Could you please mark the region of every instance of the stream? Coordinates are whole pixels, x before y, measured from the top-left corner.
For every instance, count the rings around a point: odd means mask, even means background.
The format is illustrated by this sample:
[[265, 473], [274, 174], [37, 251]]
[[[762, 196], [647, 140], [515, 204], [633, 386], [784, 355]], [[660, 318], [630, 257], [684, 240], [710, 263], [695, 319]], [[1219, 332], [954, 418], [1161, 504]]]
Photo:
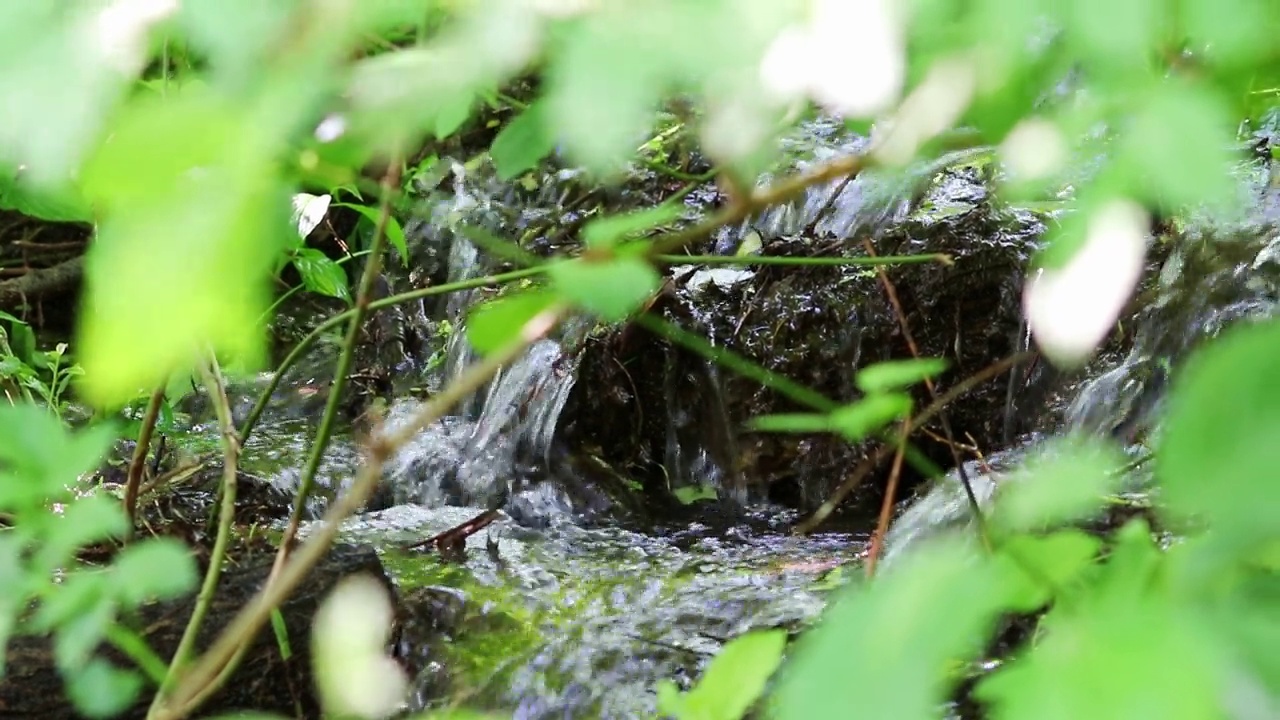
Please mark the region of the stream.
[[[830, 594], [860, 569], [879, 496], [870, 494], [854, 514], [811, 536], [793, 536], [791, 527], [838, 483], [861, 452], [804, 437], [787, 446], [739, 431], [745, 413], [778, 401], [708, 362], [671, 349], [641, 350], [625, 369], [633, 384], [600, 381], [613, 356], [592, 360], [600, 333], [582, 324], [537, 344], [445, 419], [422, 432], [390, 462], [376, 506], [343, 525], [342, 540], [376, 545], [414, 618], [402, 649], [425, 667], [416, 680], [412, 709], [463, 706], [497, 711], [524, 720], [559, 718], [639, 718], [653, 715], [657, 681], [670, 678], [687, 689], [724, 641], [755, 628], [803, 629], [820, 614]], [[1125, 322], [1126, 338], [1107, 346], [1084, 374], [1057, 379], [1035, 407], [1010, 405], [1004, 380], [972, 404], [975, 420], [957, 416], [989, 452], [966, 466], [981, 500], [988, 502], [1009, 470], [1046, 438], [1071, 430], [1120, 436], [1136, 458], [1158, 431], [1158, 410], [1170, 366], [1228, 324], [1271, 315], [1280, 296], [1280, 220], [1264, 172], [1252, 166], [1240, 172], [1246, 202], [1239, 216], [1191, 218], [1168, 250], [1156, 255], [1144, 286], [1147, 298]], [[951, 154], [892, 176], [871, 174], [810, 189], [804, 197], [716, 235], [709, 250], [728, 255], [749, 242], [793, 252], [870, 237], [918, 252], [930, 251], [933, 237], [989, 252], [972, 265], [993, 305], [966, 314], [975, 329], [958, 330], [961, 313], [946, 314], [937, 333], [921, 328], [924, 345], [950, 349], [969, 373], [1026, 343], [1016, 317], [1022, 268], [1055, 211], [997, 205], [987, 190], [993, 174], [987, 149]], [[844, 316], [826, 314], [832, 298], [770, 270], [672, 267], [677, 292], [666, 316], [694, 323], [717, 346], [737, 347], [758, 360], [818, 388], [844, 363], [870, 363], [884, 346], [876, 327], [894, 327], [893, 315], [858, 300]], [[501, 265], [456, 231], [463, 222], [507, 233], [578, 223], [584, 216], [570, 171], [548, 172], [532, 190], [452, 162], [434, 182], [422, 180], [420, 213], [406, 225], [412, 256], [391, 283], [395, 291], [489, 274]], [[378, 322], [394, 325], [373, 353], [394, 387], [386, 421], [395, 425], [475, 359], [462, 333], [467, 309], [493, 292], [477, 290], [405, 305]], [[244, 469], [286, 492], [295, 488], [323, 401], [336, 347], [326, 340], [290, 372], [244, 452]], [[934, 483], [920, 480], [900, 508], [888, 542], [888, 562], [921, 537], [970, 520], [955, 472]], [[358, 431], [352, 423], [336, 435], [321, 464], [313, 517], [350, 480], [359, 461]], [[784, 146], [793, 168], [858, 149], [863, 141], [818, 121]], [[497, 506], [503, 518], [468, 540], [464, 560], [449, 563], [433, 552], [400, 550]], [[637, 510], [626, 497], [658, 486], [691, 504], [670, 513]], [[873, 273], [853, 268], [832, 283], [867, 297], [880, 292]], [[685, 196], [683, 224], [704, 216], [715, 197], [707, 185]], [[655, 200], [644, 192], [626, 188], [608, 201], [642, 208]], [[205, 418], [183, 442], [216, 443], [216, 428]], [[641, 413], [622, 433], [611, 428], [636, 413], [591, 404], [612, 397]], [[770, 307], [772, 286], [804, 301], [794, 309]], [[791, 328], [822, 340], [796, 350], [781, 339]], [[240, 387], [233, 411], [244, 417], [256, 386]], [[851, 392], [845, 378], [824, 387], [834, 396]], [[554, 239], [529, 247], [543, 254], [561, 249]], [[1007, 437], [1011, 412], [1020, 418], [1015, 437]], [[919, 297], [929, 295], [929, 276], [921, 276]], [[1141, 496], [1144, 477], [1136, 472], [1132, 491]], [[920, 323], [934, 308], [921, 299]], [[639, 185], [661, 183], [639, 172]], [[904, 274], [904, 296], [916, 291]]]

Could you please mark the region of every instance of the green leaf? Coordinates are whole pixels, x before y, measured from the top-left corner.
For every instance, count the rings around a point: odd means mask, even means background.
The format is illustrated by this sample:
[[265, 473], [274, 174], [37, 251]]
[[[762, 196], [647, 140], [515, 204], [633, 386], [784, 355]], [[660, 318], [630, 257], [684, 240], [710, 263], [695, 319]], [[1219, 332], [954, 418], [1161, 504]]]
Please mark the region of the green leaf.
[[1074, 528], [1056, 532], [1046, 536], [1016, 535], [1002, 542], [997, 550], [997, 562], [1001, 564], [1008, 575], [1002, 587], [1010, 594], [1009, 609], [1021, 612], [1031, 612], [1045, 605], [1061, 590], [1067, 589], [1082, 576], [1092, 569], [1102, 546], [1102, 541]]
[[990, 706], [992, 720], [1034, 717], [1041, 720], [1114, 719], [1145, 717], [1184, 720], [1222, 717], [1222, 699], [1226, 690], [1218, 640], [1206, 632], [1200, 615], [1177, 603], [1170, 592], [1152, 592], [1152, 580], [1161, 559], [1144, 524], [1135, 523], [1123, 530], [1110, 562], [1103, 566], [1094, 591], [1074, 596], [1071, 603], [1057, 606], [1042, 623], [1042, 637], [1025, 653], [980, 682], [974, 694]]
[[1132, 72], [1144, 70], [1148, 66], [1150, 53], [1154, 52], [1164, 27], [1162, 5], [1158, 0], [1078, 0], [1062, 6], [1069, 41], [1080, 55], [1091, 63], [1101, 66], [1103, 77], [1114, 75], [1118, 72]]
[[170, 538], [154, 538], [149, 540], [132, 544], [118, 553], [112, 565], [113, 579], [117, 595], [127, 605], [134, 606], [153, 600], [166, 600], [178, 597], [195, 587], [197, 580], [196, 566], [187, 547], [180, 541]]
[[1167, 407], [1167, 418], [1156, 453], [1156, 473], [1162, 479], [1163, 499], [1170, 514], [1185, 518], [1202, 517], [1211, 524], [1216, 541], [1243, 551], [1275, 535], [1276, 521], [1274, 504], [1262, 500], [1274, 496], [1276, 468], [1280, 468], [1280, 403], [1280, 386], [1273, 382], [1276, 356], [1280, 356], [1280, 321], [1272, 320], [1230, 328], [1194, 355], [1176, 376]]
[[100, 407], [117, 407], [164, 382], [174, 372], [190, 368], [212, 348], [227, 363], [252, 368], [265, 358], [265, 333], [260, 321], [270, 302], [270, 273], [281, 251], [291, 245], [297, 233], [290, 223], [291, 193], [278, 174], [261, 119], [206, 92], [154, 102], [136, 101], [115, 126], [113, 136], [85, 170], [85, 189], [111, 209], [87, 253], [77, 346], [85, 375], [77, 385], [81, 399]]
[[0, 210], [14, 210], [27, 216], [51, 222], [90, 222], [93, 217], [92, 209], [75, 188], [63, 187], [54, 192], [37, 188], [32, 188], [20, 178], [11, 179], [8, 172], [0, 166]]
[[142, 689], [142, 680], [137, 673], [117, 668], [102, 658], [95, 658], [74, 674], [64, 676], [68, 695], [79, 712], [90, 718], [108, 718], [119, 714], [132, 704]]
[[536, 101], [508, 123], [494, 139], [490, 148], [490, 154], [500, 180], [509, 180], [533, 168], [554, 149], [554, 138], [547, 126], [545, 107], [543, 101]]
[[291, 261], [299, 273], [304, 285], [308, 290], [327, 296], [349, 301], [351, 297], [345, 270], [336, 262], [317, 249], [311, 248], [300, 248], [293, 253]]
[[1181, 19], [1180, 25], [1188, 35], [1188, 44], [1192, 47], [1207, 48], [1207, 54], [1211, 61], [1230, 65], [1255, 63], [1270, 50], [1280, 19], [1276, 4], [1267, 0], [1188, 0], [1180, 4]]
[[701, 500], [713, 500], [717, 498], [718, 494], [715, 488], [711, 486], [703, 484], [696, 485], [688, 485], [676, 488], [672, 492], [678, 501], [683, 504], [688, 505]]
[[594, 313], [607, 322], [621, 321], [632, 313], [658, 289], [662, 279], [650, 264], [638, 257], [620, 257], [607, 261], [589, 261], [582, 259], [553, 263], [548, 266], [548, 272], [558, 293], [568, 300]]
[[[385, 231], [385, 238], [399, 254], [404, 267], [408, 267], [408, 260], [409, 256], [406, 237], [402, 226], [393, 214], [388, 216]], [[362, 205], [346, 203], [335, 203], [333, 207], [345, 207], [350, 208], [360, 214], [370, 222], [375, 229], [380, 220], [380, 209]]]
[[[0, 80], [0, 107], [5, 107], [5, 120], [0, 125], [0, 165], [25, 166], [24, 177], [32, 186], [60, 193], [66, 189], [85, 156], [103, 134], [103, 126], [144, 63], [152, 27], [159, 18], [145, 12], [113, 12], [99, 3], [78, 3], [67, 6], [48, 5], [38, 8], [15, 7], [29, 3], [4, 3], [0, 13], [0, 67], [5, 68]], [[109, 41], [99, 33], [110, 32]]]
[[832, 431], [832, 424], [830, 416], [818, 414], [796, 413], [792, 414], [777, 414], [755, 417], [748, 422], [749, 427], [754, 430], [769, 432], [815, 433]]
[[54, 653], [58, 667], [64, 675], [77, 673], [90, 659], [101, 643], [109, 627], [115, 620], [115, 608], [108, 602], [98, 602], [82, 612], [66, 618], [59, 624], [54, 636]]
[[851, 442], [857, 442], [893, 421], [908, 416], [912, 407], [912, 401], [909, 396], [901, 393], [878, 393], [869, 395], [860, 401], [843, 407], [833, 412], [830, 417], [831, 428], [842, 435]]
[[556, 299], [555, 294], [542, 290], [531, 290], [501, 297], [478, 306], [471, 311], [465, 327], [468, 341], [477, 352], [486, 355], [507, 345], [514, 340], [525, 324], [532, 318], [549, 307]]
[[71, 560], [78, 549], [95, 543], [122, 536], [127, 528], [127, 519], [119, 500], [100, 492], [84, 497], [80, 497], [65, 505], [61, 515], [50, 518], [47, 534], [39, 550], [37, 564], [42, 569], [51, 571]]
[[464, 93], [451, 98], [449, 102], [441, 108], [435, 118], [434, 134], [436, 138], [442, 140], [454, 134], [466, 121], [470, 116], [472, 107], [475, 102], [475, 93], [469, 94]]
[[1233, 135], [1234, 124], [1222, 99], [1207, 87], [1171, 80], [1159, 85], [1136, 103], [1136, 115], [1127, 129], [1118, 157], [1132, 177], [1131, 184], [1148, 201], [1170, 207], [1206, 204], [1222, 208], [1233, 200], [1233, 184], [1229, 182], [1231, 157], [1229, 148]]
[[1034, 529], [1093, 516], [1106, 505], [1106, 495], [1115, 491], [1125, 479], [1121, 470], [1125, 462], [1123, 455], [1109, 442], [1079, 437], [1054, 441], [1038, 449], [1035, 455], [1002, 483], [1000, 496], [993, 513], [993, 521], [1008, 529]]
[[653, 24], [670, 18], [624, 2], [601, 8], [570, 29], [559, 52], [550, 58], [546, 76], [548, 112], [551, 124], [563, 133], [563, 141], [568, 155], [599, 176], [619, 172], [629, 155], [644, 139], [663, 87], [662, 64], [666, 59], [648, 45]]
[[33, 617], [31, 627], [38, 632], [47, 632], [79, 616], [89, 614], [105, 604], [106, 578], [100, 573], [81, 570], [69, 574], [63, 582], [57, 586], [57, 591], [44, 595]]
[[851, 716], [900, 720], [934, 720], [949, 691], [940, 670], [948, 663], [969, 660], [981, 650], [984, 636], [990, 631], [1009, 591], [1000, 585], [1001, 571], [967, 544], [934, 540], [924, 544], [876, 577], [873, 583], [843, 590], [815, 629], [801, 637], [787, 666], [783, 668], [776, 695], [778, 720], [843, 720]]
[[0, 436], [6, 439], [0, 446], [0, 466], [17, 481], [0, 482], [0, 508], [21, 512], [40, 506], [51, 498], [63, 498], [69, 494], [67, 487], [80, 476], [96, 468], [116, 437], [114, 428], [109, 422], [91, 426], [73, 434], [68, 432], [59, 420], [44, 408], [28, 404], [11, 405], [0, 402]]
[[948, 361], [942, 358], [922, 358], [916, 359], [880, 362], [860, 370], [856, 376], [856, 384], [864, 393], [875, 393], [901, 389], [941, 373], [947, 369]]
[[682, 213], [682, 206], [670, 204], [663, 204], [645, 210], [595, 219], [587, 223], [582, 230], [582, 236], [587, 246], [611, 246], [624, 239], [634, 236], [650, 229], [668, 224], [679, 218]]
[[695, 687], [683, 697], [679, 717], [683, 720], [738, 720], [763, 693], [766, 683], [781, 661], [786, 642], [786, 633], [782, 629], [751, 632], [736, 638], [725, 645], [712, 661]]

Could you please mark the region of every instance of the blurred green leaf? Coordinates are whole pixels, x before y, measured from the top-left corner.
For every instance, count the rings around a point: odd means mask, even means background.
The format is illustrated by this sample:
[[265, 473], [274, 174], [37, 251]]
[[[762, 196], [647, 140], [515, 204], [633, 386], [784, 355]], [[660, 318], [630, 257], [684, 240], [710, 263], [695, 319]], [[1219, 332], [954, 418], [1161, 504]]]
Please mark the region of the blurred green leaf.
[[1232, 183], [1228, 181], [1231, 165], [1230, 145], [1234, 124], [1226, 111], [1226, 104], [1210, 88], [1183, 81], [1171, 80], [1159, 84], [1135, 99], [1135, 115], [1125, 131], [1116, 160], [1124, 164], [1134, 190], [1145, 200], [1171, 208], [1204, 204], [1221, 208], [1234, 200]]
[[1099, 74], [1105, 78], [1113, 77], [1122, 72], [1131, 75], [1149, 68], [1149, 60], [1165, 30], [1163, 4], [1158, 0], [1077, 0], [1056, 7], [1063, 17], [1070, 42], [1079, 57], [1098, 68]]
[[786, 632], [782, 630], [766, 630], [751, 632], [733, 639], [718, 652], [695, 687], [684, 695], [673, 695], [671, 685], [666, 691], [660, 690], [659, 712], [676, 716], [680, 720], [738, 720], [762, 694], [766, 683], [781, 661], [786, 642]]
[[154, 538], [132, 544], [119, 552], [113, 561], [112, 570], [117, 596], [131, 606], [154, 600], [166, 600], [179, 597], [194, 587], [198, 579], [195, 563], [187, 547], [180, 541], [170, 538]]
[[351, 301], [351, 296], [345, 270], [336, 262], [317, 249], [311, 248], [300, 248], [293, 253], [291, 261], [299, 273], [304, 285], [309, 290], [326, 296]]
[[1280, 446], [1274, 439], [1280, 436], [1280, 386], [1272, 381], [1276, 357], [1280, 355], [1280, 321], [1270, 320], [1229, 329], [1194, 355], [1175, 378], [1156, 455], [1157, 474], [1161, 478], [1165, 504], [1171, 514], [1188, 518], [1201, 517], [1211, 523], [1216, 541], [1243, 552], [1264, 538], [1274, 537], [1277, 528], [1274, 507], [1261, 499], [1274, 496], [1276, 471], [1280, 466]]
[[47, 500], [65, 497], [69, 492], [68, 487], [82, 475], [96, 468], [116, 438], [114, 427], [108, 423], [92, 425], [74, 433], [69, 432], [54, 415], [41, 407], [27, 404], [12, 405], [0, 403], [0, 436], [6, 439], [0, 446], [0, 467], [12, 480], [0, 483], [0, 508], [20, 512], [42, 507]]
[[748, 426], [754, 430], [770, 432], [819, 433], [832, 431], [831, 417], [827, 415], [804, 413], [794, 413], [792, 414], [776, 414], [756, 417], [749, 420]]
[[872, 584], [843, 590], [815, 629], [797, 640], [794, 656], [783, 669], [777, 691], [776, 716], [781, 720], [843, 720], [855, 712], [858, 717], [904, 720], [930, 720], [936, 718], [949, 690], [940, 670], [946, 663], [965, 661], [977, 654], [1009, 594], [996, 567], [966, 544], [949, 541], [929, 541], [877, 576]]
[[585, 243], [589, 246], [610, 246], [620, 241], [656, 227], [668, 224], [679, 218], [682, 212], [681, 205], [663, 204], [644, 210], [594, 219], [585, 224], [581, 232]]
[[1033, 717], [1049, 720], [1155, 718], [1194, 719], [1222, 717], [1223, 679], [1218, 663], [1220, 649], [1197, 616], [1175, 602], [1169, 593], [1150, 592], [1160, 557], [1144, 524], [1134, 523], [1122, 530], [1110, 562], [1103, 566], [1095, 591], [1073, 597], [1073, 602], [1055, 607], [1042, 624], [1041, 638], [1030, 650], [980, 682], [974, 694], [989, 705], [993, 720]]
[[115, 716], [130, 706], [142, 689], [142, 679], [137, 673], [120, 669], [100, 657], [91, 660], [77, 672], [64, 676], [69, 697], [82, 714], [90, 718], [107, 718]]
[[1069, 529], [1055, 532], [1046, 536], [1016, 535], [1002, 541], [997, 551], [997, 559], [1007, 574], [1004, 586], [1009, 595], [1009, 608], [1020, 612], [1031, 612], [1045, 605], [1061, 590], [1068, 589], [1092, 568], [1102, 547], [1102, 541], [1079, 530]]
[[86, 607], [83, 611], [68, 617], [60, 622], [54, 635], [54, 653], [58, 667], [65, 674], [75, 674], [88, 662], [103, 640], [109, 627], [115, 620], [115, 609], [110, 602], [103, 600]]
[[79, 616], [91, 613], [97, 608], [106, 606], [106, 579], [103, 574], [91, 571], [81, 570], [69, 573], [57, 588], [57, 592], [47, 593], [33, 615], [30, 628], [38, 632], [47, 633]]
[[454, 134], [468, 119], [476, 100], [475, 94], [461, 94], [451, 99], [449, 103], [441, 108], [435, 119], [434, 135], [438, 139], [444, 139]]
[[1030, 530], [1092, 516], [1105, 506], [1107, 495], [1115, 491], [1125, 478], [1120, 471], [1125, 463], [1124, 457], [1111, 443], [1081, 437], [1053, 441], [1037, 450], [1013, 475], [1002, 481], [1000, 496], [992, 516], [993, 521], [1009, 529]]
[[548, 272], [561, 296], [597, 315], [607, 322], [620, 322], [633, 312], [658, 289], [661, 279], [656, 270], [644, 260], [637, 257], [619, 257], [606, 261], [589, 261], [582, 259], [552, 263], [548, 267]]
[[52, 192], [30, 187], [19, 177], [13, 179], [5, 169], [0, 168], [0, 210], [13, 210], [33, 218], [53, 222], [88, 222], [92, 220], [93, 214], [91, 207], [75, 188], [64, 187]]
[[1280, 24], [1280, 7], [1268, 0], [1186, 0], [1180, 4], [1181, 24], [1187, 34], [1188, 44], [1195, 50], [1205, 49], [1211, 61], [1231, 65], [1246, 64], [1256, 62], [1270, 52]]
[[480, 354], [485, 355], [504, 347], [514, 340], [521, 329], [529, 320], [549, 307], [556, 299], [555, 294], [542, 290], [530, 290], [498, 298], [471, 309], [465, 328], [468, 342]]
[[914, 359], [880, 362], [861, 369], [856, 375], [857, 386], [865, 393], [874, 393], [901, 389], [942, 373], [948, 366], [948, 361], [942, 358], [921, 358]]
[[900, 393], [876, 393], [831, 412], [830, 425], [833, 431], [838, 432], [851, 442], [858, 442], [877, 430], [896, 420], [906, 417], [911, 412], [912, 402], [910, 396]]
[[302, 4], [297, 0], [281, 0], [265, 3], [254, 0], [184, 0], [177, 15], [177, 24], [192, 47], [207, 57], [213, 82], [238, 89], [247, 85], [269, 59], [269, 54], [288, 30], [291, 17], [295, 17]]
[[[267, 140], [246, 114], [215, 98], [196, 94], [158, 106], [138, 102], [117, 124], [112, 138], [86, 171], [85, 184], [111, 210], [87, 254], [77, 348], [86, 374], [78, 386], [83, 399], [96, 406], [118, 406], [192, 365], [212, 347], [229, 364], [251, 367], [261, 363], [265, 349], [261, 319], [269, 304], [269, 276], [274, 262], [296, 234], [290, 223], [291, 191], [276, 174], [274, 163], [261, 144]], [[163, 303], [154, 299], [163, 288]]]
[[554, 149], [554, 136], [548, 128], [544, 101], [537, 101], [530, 105], [504, 127], [494, 139], [490, 148], [490, 155], [500, 179], [509, 180], [533, 168]]
[[121, 503], [105, 493], [99, 492], [86, 496], [77, 498], [65, 505], [60, 515], [51, 517], [48, 526], [48, 533], [38, 552], [38, 567], [51, 571], [72, 559], [75, 552], [82, 547], [122, 536], [126, 530], [128, 523]]
[[[570, 156], [596, 174], [611, 176], [622, 168], [628, 155], [644, 140], [643, 135], [650, 127], [662, 88], [662, 49], [647, 46], [651, 41], [650, 25], [675, 19], [650, 13], [648, 8], [623, 3], [603, 7], [569, 29], [558, 53], [550, 58], [547, 73], [547, 112], [553, 126], [561, 130], [565, 147]], [[681, 25], [673, 24], [666, 29], [669, 34]]]

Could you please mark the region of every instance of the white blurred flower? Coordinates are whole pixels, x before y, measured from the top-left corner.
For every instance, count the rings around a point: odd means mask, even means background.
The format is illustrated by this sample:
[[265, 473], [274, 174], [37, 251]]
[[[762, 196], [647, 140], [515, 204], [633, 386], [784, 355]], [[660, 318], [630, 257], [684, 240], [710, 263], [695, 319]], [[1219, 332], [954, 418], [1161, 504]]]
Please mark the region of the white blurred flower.
[[878, 130], [873, 140], [875, 158], [887, 165], [902, 165], [913, 159], [920, 145], [953, 126], [971, 102], [977, 82], [975, 64], [966, 57], [953, 57], [936, 61], [921, 82], [902, 103], [894, 117]]
[[566, 18], [575, 16], [596, 8], [598, 4], [598, 0], [529, 0], [531, 6], [536, 10], [546, 16], [558, 18]]
[[146, 54], [147, 34], [151, 26], [166, 18], [178, 9], [178, 0], [115, 0], [110, 2], [93, 16], [89, 36], [92, 47], [96, 48], [101, 61], [123, 74], [130, 75], [140, 70]]
[[393, 611], [385, 588], [370, 576], [357, 575], [342, 580], [317, 611], [312, 630], [312, 655], [317, 686], [327, 713], [331, 715], [354, 715], [365, 718], [383, 718], [391, 715], [402, 707], [408, 687], [408, 680], [402, 667], [383, 652], [391, 629]]
[[896, 4], [888, 0], [811, 0], [807, 23], [784, 29], [773, 41], [762, 60], [759, 70], [762, 84], [777, 100], [788, 102], [807, 95], [833, 112], [850, 117], [867, 117], [886, 110], [898, 99], [905, 77], [905, 53], [902, 21]]
[[1037, 345], [1051, 362], [1061, 367], [1077, 365], [1088, 359], [1112, 327], [1140, 277], [1145, 256], [1149, 218], [1143, 207], [1127, 199], [1117, 199], [1097, 209], [1088, 221], [1085, 242], [1063, 267], [1038, 269], [1025, 287], [1023, 302], [1028, 324]]
[[1022, 121], [1010, 131], [999, 149], [999, 154], [1012, 179], [1020, 181], [1035, 181], [1049, 176], [1063, 166], [1067, 158], [1066, 142], [1055, 124], [1042, 118], [1029, 118]]

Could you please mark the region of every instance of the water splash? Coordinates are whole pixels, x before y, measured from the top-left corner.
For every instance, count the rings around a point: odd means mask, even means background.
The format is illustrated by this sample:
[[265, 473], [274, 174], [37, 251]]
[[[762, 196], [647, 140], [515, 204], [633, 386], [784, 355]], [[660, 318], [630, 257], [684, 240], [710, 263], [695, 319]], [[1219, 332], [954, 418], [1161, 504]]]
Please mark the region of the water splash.
[[[574, 357], [565, 355], [558, 342], [542, 339], [494, 378], [481, 396], [480, 409], [474, 418], [461, 414], [447, 417], [423, 431], [399, 452], [387, 469], [395, 502], [431, 505], [462, 505], [497, 506], [523, 490], [536, 473], [548, 467], [557, 422], [575, 382]], [[416, 401], [397, 402], [389, 414], [388, 425], [396, 428], [409, 420], [422, 404]]]

